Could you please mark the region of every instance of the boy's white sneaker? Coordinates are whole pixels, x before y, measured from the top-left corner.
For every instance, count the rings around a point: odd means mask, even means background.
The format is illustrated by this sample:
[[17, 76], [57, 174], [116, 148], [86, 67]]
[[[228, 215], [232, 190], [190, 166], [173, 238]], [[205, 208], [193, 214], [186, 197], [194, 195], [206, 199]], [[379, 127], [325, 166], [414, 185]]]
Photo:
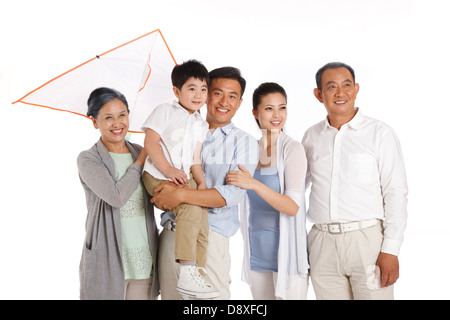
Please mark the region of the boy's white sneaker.
[[188, 265], [180, 264], [180, 273], [177, 285], [177, 290], [180, 294], [195, 298], [201, 299], [205, 299], [214, 298], [219, 296], [219, 291], [202, 276], [199, 272], [197, 266], [193, 265]]

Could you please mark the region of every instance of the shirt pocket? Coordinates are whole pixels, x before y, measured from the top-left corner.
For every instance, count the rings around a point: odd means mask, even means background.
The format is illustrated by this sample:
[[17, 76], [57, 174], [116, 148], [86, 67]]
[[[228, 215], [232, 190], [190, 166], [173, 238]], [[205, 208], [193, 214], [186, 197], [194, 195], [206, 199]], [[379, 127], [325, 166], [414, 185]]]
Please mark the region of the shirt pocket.
[[367, 183], [376, 180], [377, 174], [377, 165], [376, 160], [373, 156], [369, 154], [355, 153], [350, 153], [348, 157], [347, 179], [350, 181], [355, 182]]

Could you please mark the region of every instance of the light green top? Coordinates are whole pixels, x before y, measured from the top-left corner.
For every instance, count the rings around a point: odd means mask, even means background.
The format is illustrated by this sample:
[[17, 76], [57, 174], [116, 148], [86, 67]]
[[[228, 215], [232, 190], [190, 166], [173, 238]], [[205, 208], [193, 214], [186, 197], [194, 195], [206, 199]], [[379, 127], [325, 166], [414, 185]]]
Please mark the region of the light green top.
[[[145, 211], [145, 204], [144, 189], [141, 181], [136, 190], [124, 206], [120, 208], [121, 218], [122, 242], [122, 257], [125, 274], [125, 279], [144, 279], [149, 278], [151, 272], [153, 260], [150, 251], [147, 234]], [[125, 174], [128, 169], [134, 162], [130, 153], [126, 154], [110, 153], [115, 163], [116, 175], [116, 181], [119, 181]]]

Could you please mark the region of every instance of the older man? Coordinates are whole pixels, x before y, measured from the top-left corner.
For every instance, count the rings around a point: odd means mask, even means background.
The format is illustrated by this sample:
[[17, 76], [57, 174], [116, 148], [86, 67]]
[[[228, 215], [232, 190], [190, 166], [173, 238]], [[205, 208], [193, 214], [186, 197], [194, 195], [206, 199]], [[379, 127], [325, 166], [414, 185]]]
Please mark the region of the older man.
[[306, 131], [303, 141], [308, 161], [308, 175], [311, 188], [308, 217], [314, 224], [308, 236], [310, 254], [311, 278], [317, 299], [393, 299], [393, 285], [399, 277], [399, 267], [398, 256], [406, 225], [407, 187], [404, 163], [398, 139], [393, 130], [384, 123], [365, 116], [354, 104], [360, 87], [355, 81], [354, 70], [344, 63], [329, 63], [321, 68], [316, 75], [317, 87], [314, 91], [314, 95], [327, 109], [327, 118]]

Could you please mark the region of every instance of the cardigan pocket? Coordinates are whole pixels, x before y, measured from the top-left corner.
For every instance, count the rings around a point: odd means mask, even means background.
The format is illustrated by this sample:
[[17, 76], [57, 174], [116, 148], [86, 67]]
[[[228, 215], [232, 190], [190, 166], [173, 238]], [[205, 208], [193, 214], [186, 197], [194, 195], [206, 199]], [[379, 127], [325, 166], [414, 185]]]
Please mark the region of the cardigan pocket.
[[81, 300], [85, 300], [98, 299], [98, 297], [95, 297], [95, 288], [91, 288], [95, 282], [94, 280], [96, 277], [97, 269], [96, 271], [97, 257], [97, 250], [91, 250], [86, 247], [84, 247], [82, 259], [80, 266], [80, 296]]
[[95, 224], [90, 228], [89, 228], [85, 238], [85, 249], [90, 250], [94, 250], [97, 248], [98, 238], [98, 226], [99, 225]]
[[87, 250], [93, 250], [97, 248], [98, 239], [100, 231], [101, 225], [101, 217], [103, 212], [105, 211], [104, 206], [104, 202], [100, 201], [98, 204], [98, 209], [93, 211], [88, 214], [88, 219], [86, 223], [87, 227], [86, 230], [85, 245]]

